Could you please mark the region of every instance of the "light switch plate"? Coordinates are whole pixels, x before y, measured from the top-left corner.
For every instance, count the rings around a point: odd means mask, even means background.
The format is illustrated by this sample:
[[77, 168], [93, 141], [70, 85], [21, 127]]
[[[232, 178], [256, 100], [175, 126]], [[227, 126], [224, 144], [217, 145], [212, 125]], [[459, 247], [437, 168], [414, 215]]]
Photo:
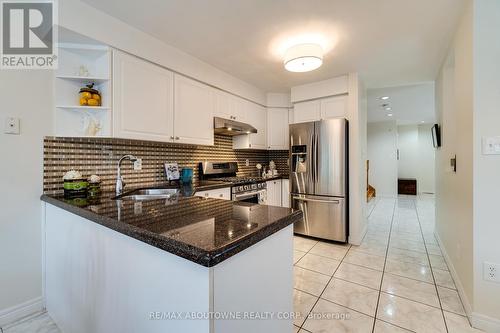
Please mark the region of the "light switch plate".
[[8, 117], [5, 119], [4, 132], [6, 134], [10, 134], [19, 135], [20, 133], [20, 119], [18, 118], [12, 117]]
[[483, 137], [482, 140], [482, 151], [483, 155], [500, 155], [500, 136], [495, 136], [493, 137]]

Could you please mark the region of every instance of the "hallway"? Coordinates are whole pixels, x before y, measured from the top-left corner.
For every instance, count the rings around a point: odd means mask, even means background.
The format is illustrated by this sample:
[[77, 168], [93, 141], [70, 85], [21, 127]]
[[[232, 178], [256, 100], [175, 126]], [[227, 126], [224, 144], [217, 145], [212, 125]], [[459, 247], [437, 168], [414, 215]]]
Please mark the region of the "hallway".
[[[341, 246], [295, 236], [294, 243], [294, 307], [296, 312], [301, 312], [302, 316], [294, 321], [296, 332], [422, 332], [447, 332], [452, 333], [481, 332], [470, 327], [460, 298], [434, 235], [434, 196], [400, 196], [396, 199], [378, 197], [368, 204], [369, 221], [368, 232], [360, 246]], [[304, 320], [310, 311], [310, 318]]]

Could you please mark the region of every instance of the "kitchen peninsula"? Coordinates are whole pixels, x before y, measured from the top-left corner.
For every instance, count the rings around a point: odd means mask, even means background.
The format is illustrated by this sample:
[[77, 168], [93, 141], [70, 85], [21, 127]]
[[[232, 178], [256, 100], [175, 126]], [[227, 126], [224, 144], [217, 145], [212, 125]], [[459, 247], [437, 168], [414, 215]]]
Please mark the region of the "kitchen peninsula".
[[[180, 191], [175, 191], [168, 199], [142, 201], [117, 200], [105, 195], [97, 202], [68, 200], [56, 195], [42, 195], [45, 206], [45, 233], [46, 289], [47, 309], [63, 332], [288, 332], [292, 330], [292, 319], [277, 318], [279, 314], [293, 311], [292, 245], [293, 223], [302, 218], [302, 212], [285, 208], [183, 195]], [[244, 320], [245, 316], [261, 316], [265, 313], [271, 313], [272, 317], [261, 320]], [[238, 316], [233, 320], [221, 320], [218, 316]]]

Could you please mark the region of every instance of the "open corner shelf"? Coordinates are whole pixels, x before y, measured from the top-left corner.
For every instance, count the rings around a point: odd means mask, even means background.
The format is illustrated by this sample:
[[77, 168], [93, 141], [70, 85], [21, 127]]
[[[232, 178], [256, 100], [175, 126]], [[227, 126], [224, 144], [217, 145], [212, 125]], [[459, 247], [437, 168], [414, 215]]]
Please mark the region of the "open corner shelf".
[[75, 106], [67, 105], [59, 105], [55, 107], [61, 109], [66, 109], [85, 110], [109, 110], [112, 108], [105, 106], [87, 106], [73, 105]]

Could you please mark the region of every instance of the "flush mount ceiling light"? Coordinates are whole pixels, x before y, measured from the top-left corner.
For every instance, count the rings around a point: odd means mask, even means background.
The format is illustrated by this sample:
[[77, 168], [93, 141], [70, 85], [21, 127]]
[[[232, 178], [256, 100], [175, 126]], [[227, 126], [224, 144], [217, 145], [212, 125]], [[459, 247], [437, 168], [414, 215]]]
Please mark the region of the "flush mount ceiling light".
[[392, 113], [388, 113], [387, 116], [392, 117], [394, 115]]
[[286, 70], [293, 72], [306, 72], [314, 70], [318, 68], [322, 65], [324, 52], [321, 46], [317, 44], [307, 43], [305, 44], [299, 44], [291, 47], [286, 51], [284, 59], [284, 65]]
[[383, 96], [379, 98], [382, 100], [388, 100], [389, 98], [389, 96]]

